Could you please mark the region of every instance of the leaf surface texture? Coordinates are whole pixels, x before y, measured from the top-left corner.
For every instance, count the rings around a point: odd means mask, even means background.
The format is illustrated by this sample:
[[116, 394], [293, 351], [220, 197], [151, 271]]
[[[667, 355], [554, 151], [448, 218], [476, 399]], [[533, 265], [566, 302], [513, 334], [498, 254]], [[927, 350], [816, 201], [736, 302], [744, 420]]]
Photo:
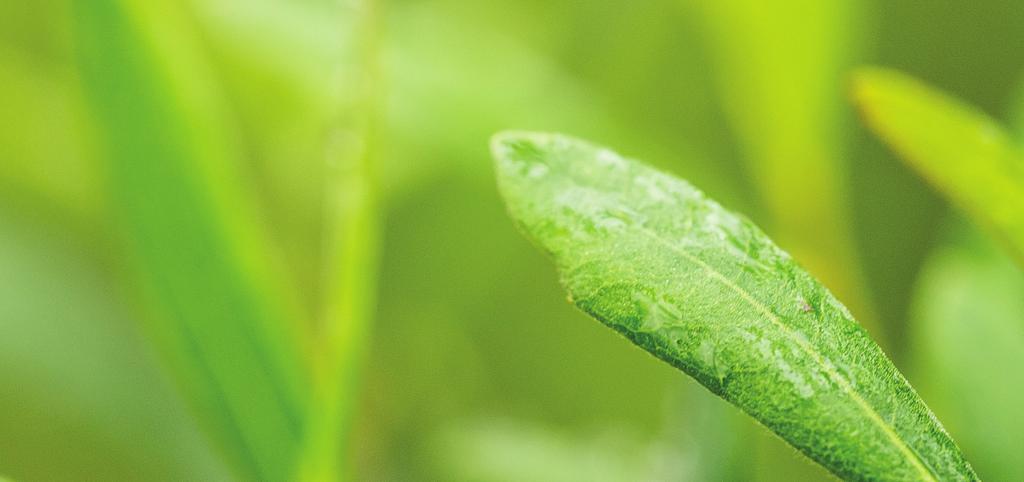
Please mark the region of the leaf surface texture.
[[497, 135], [492, 144], [500, 187], [512, 216], [524, 232], [553, 257], [572, 301], [584, 311], [654, 355], [685, 372], [719, 396], [731, 402], [834, 473], [848, 480], [978, 480], [958, 448], [902, 375], [840, 302], [748, 220], [727, 210], [688, 183], [597, 145], [557, 134], [511, 132]]
[[860, 71], [855, 80], [854, 97], [872, 130], [890, 145], [905, 162], [983, 227], [1000, 239], [1019, 263], [1024, 263], [1024, 159], [1007, 130], [987, 115], [904, 74], [891, 70], [872, 68]]

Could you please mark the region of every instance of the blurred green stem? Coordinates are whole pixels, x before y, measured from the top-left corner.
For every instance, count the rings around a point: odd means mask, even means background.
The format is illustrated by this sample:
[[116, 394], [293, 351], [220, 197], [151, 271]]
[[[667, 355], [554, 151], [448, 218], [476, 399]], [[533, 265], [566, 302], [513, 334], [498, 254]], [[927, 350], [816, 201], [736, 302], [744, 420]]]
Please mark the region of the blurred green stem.
[[355, 102], [342, 108], [351, 108], [351, 118], [341, 113], [343, 120], [336, 130], [328, 154], [328, 172], [324, 210], [325, 222], [324, 291], [316, 371], [316, 390], [307, 449], [300, 467], [302, 481], [353, 480], [355, 475], [351, 454], [351, 442], [363, 366], [368, 346], [376, 296], [379, 228], [377, 176], [375, 166], [381, 96], [380, 88], [381, 74], [379, 54], [380, 11], [376, 0], [363, 0], [357, 13], [360, 17], [357, 42], [361, 45]]

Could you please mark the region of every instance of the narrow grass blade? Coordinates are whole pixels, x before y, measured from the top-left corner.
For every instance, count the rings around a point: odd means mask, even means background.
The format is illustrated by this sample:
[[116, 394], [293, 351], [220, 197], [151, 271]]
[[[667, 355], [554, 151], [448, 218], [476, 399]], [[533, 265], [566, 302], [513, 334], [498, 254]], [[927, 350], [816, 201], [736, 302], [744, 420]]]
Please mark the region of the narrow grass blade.
[[302, 438], [308, 387], [295, 330], [303, 322], [276, 267], [276, 255], [267, 244], [237, 165], [239, 155], [210, 72], [199, 53], [191, 23], [177, 2], [101, 0], [75, 3], [73, 25], [84, 91], [92, 110], [108, 173], [111, 208], [122, 233], [126, 272], [140, 296], [156, 342], [162, 347], [207, 427], [243, 477], [264, 480], [289, 480]]
[[25, 54], [0, 44], [0, 105], [5, 106], [0, 111], [0, 161], [0, 198], [9, 203], [28, 201], [34, 205], [40, 205], [78, 226], [96, 226], [102, 204], [98, 180], [99, 175], [95, 160], [86, 149], [80, 102], [73, 89], [75, 85], [71, 69], [41, 65]]
[[[331, 131], [340, 116], [352, 115], [347, 111], [339, 112], [338, 105], [357, 93], [350, 86], [352, 77], [362, 71], [352, 67], [361, 6], [359, 2], [293, 2], [277, 0], [212, 0], [192, 3], [204, 38], [208, 39], [218, 73], [245, 137], [247, 150], [254, 153], [247, 162], [260, 191], [269, 202], [263, 203], [263, 212], [299, 286], [319, 286], [322, 281], [324, 221], [321, 212], [325, 203], [324, 179], [328, 177], [327, 153], [340, 136]], [[315, 306], [321, 302], [322, 290], [308, 289], [300, 292], [304, 305]]]
[[64, 228], [39, 227], [33, 220], [23, 221], [0, 214], [0, 264], [5, 272], [0, 278], [0, 303], [4, 314], [0, 319], [0, 385], [8, 387], [0, 399], [0, 422], [4, 435], [0, 440], [0, 472], [22, 480], [72, 481], [86, 479], [97, 481], [136, 480], [150, 482], [178, 482], [184, 480], [226, 480], [231, 475], [202, 435], [152, 358], [152, 351], [129, 318], [106, 264], [96, 260], [92, 246], [70, 238]]
[[896, 71], [872, 68], [859, 71], [855, 79], [853, 94], [870, 128], [893, 148], [909, 165], [973, 219], [1001, 240], [1018, 262], [1024, 263], [1024, 158], [1006, 130], [987, 115], [912, 78]]
[[855, 120], [844, 98], [844, 75], [855, 63], [863, 42], [864, 4], [855, 0], [839, 0], [766, 2], [759, 0], [682, 0], [692, 5], [707, 26], [710, 51], [715, 64], [722, 103], [763, 206], [766, 206], [767, 231], [858, 312], [865, 326], [884, 342], [888, 333], [879, 325], [861, 268], [853, 236], [847, 193], [847, 160], [850, 151], [844, 127]]
[[924, 403], [846, 308], [750, 222], [720, 206], [688, 183], [584, 141], [554, 134], [504, 133], [492, 141], [499, 184], [513, 219], [531, 239], [553, 256], [571, 299], [579, 308], [659, 358], [690, 375], [713, 392], [742, 409], [811, 458], [839, 476], [851, 480], [978, 480], [957, 447]]
[[353, 32], [349, 43], [359, 48], [354, 61], [345, 65], [354, 81], [348, 86], [351, 103], [340, 102], [336, 106], [343, 121], [334, 126], [335, 137], [353, 139], [348, 143], [337, 147], [330, 154], [325, 178], [323, 288], [318, 337], [314, 409], [310, 421], [311, 425], [299, 468], [299, 478], [306, 481], [337, 480], [355, 480], [359, 478], [353, 462], [354, 429], [364, 366], [376, 304], [379, 232], [377, 203], [379, 194], [376, 164], [379, 145], [379, 113], [382, 108], [380, 50], [381, 6], [377, 0], [365, 0], [351, 13], [358, 27]]

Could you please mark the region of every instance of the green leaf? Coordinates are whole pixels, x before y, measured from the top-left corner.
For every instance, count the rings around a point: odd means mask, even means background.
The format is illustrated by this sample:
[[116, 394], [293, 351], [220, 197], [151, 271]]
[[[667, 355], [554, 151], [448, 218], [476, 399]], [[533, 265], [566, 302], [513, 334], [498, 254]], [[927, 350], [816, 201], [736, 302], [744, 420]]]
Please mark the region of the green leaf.
[[749, 221], [723, 208], [688, 183], [594, 145], [558, 134], [504, 133], [493, 139], [499, 184], [513, 218], [526, 234], [553, 256], [572, 301], [578, 307], [659, 358], [685, 372], [719, 396], [731, 402], [840, 477], [855, 480], [977, 480], [977, 476], [932, 413], [847, 309]]
[[854, 96], [870, 128], [893, 148], [907, 163], [977, 222], [1001, 240], [1019, 262], [1024, 264], [1024, 162], [1017, 147], [1005, 129], [987, 115], [918, 81], [896, 71], [881, 69], [863, 69], [855, 77]]
[[149, 322], [150, 333], [170, 361], [196, 411], [224, 452], [245, 479], [289, 480], [302, 440], [309, 393], [307, 372], [296, 331], [304, 322], [285, 279], [275, 268], [281, 261], [262, 231], [253, 196], [241, 181], [239, 148], [232, 142], [234, 132], [209, 67], [201, 56], [193, 24], [175, 1], [103, 1], [75, 2], [73, 20], [76, 50], [85, 95], [93, 113], [104, 160], [111, 207], [124, 249], [118, 256]]

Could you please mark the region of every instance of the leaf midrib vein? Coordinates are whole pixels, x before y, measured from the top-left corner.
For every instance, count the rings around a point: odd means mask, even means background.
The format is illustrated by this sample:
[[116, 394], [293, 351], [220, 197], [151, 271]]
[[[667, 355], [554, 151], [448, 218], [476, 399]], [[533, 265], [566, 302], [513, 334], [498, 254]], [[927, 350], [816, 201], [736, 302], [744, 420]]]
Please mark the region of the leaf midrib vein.
[[798, 337], [790, 327], [783, 323], [771, 309], [744, 289], [730, 280], [713, 267], [691, 254], [667, 241], [648, 229], [641, 227], [638, 231], [651, 238], [706, 271], [708, 275], [717, 280], [740, 296], [747, 303], [778, 327], [820, 366], [820, 367], [867, 415], [895, 444], [900, 451], [927, 481], [938, 482], [937, 476], [926, 466], [920, 458], [899, 435], [892, 426], [885, 422], [869, 403], [855, 391], [849, 381], [827, 364], [821, 354], [805, 341]]

